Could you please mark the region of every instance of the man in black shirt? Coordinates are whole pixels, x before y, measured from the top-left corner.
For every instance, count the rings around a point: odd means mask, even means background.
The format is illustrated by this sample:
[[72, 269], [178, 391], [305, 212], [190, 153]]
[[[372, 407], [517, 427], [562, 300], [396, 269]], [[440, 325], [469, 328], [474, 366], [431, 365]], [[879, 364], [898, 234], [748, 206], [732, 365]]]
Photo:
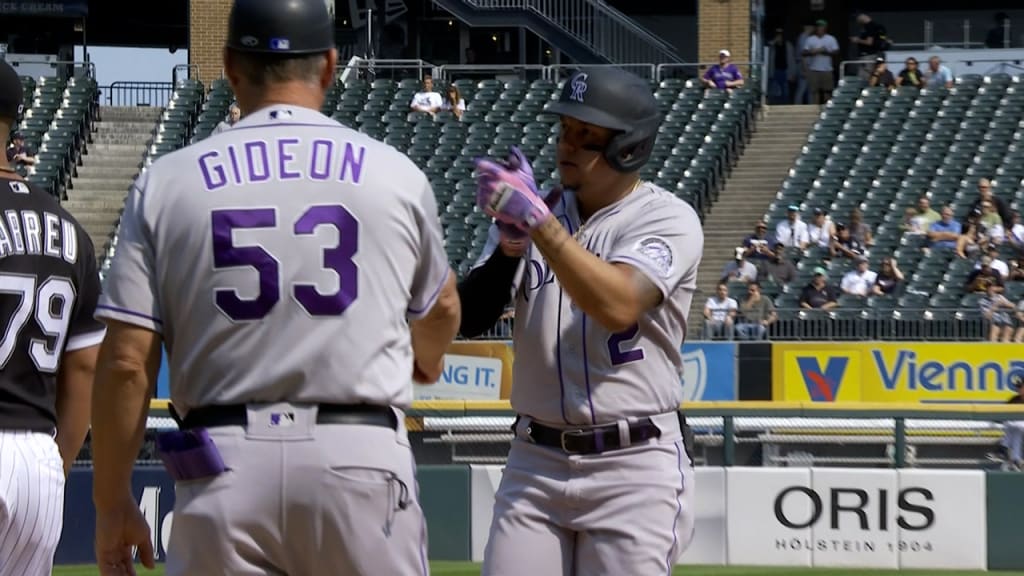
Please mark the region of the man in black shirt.
[[[92, 244], [83, 227], [48, 194], [20, 178], [6, 157], [0, 158], [0, 206], [4, 208], [0, 224], [0, 326], [4, 327], [0, 337], [0, 509], [8, 512], [0, 515], [0, 562], [6, 574], [49, 574], [62, 527], [65, 478], [83, 443], [89, 425], [91, 387], [98, 348], [105, 333], [104, 325], [92, 318], [101, 288]], [[8, 134], [22, 107], [22, 88], [16, 72], [5, 62], [0, 62], [0, 137], [6, 147]]]
[[867, 14], [862, 13], [857, 16], [857, 21], [862, 27], [861, 33], [857, 36], [850, 37], [851, 42], [857, 45], [860, 59], [867, 59], [872, 56], [881, 55], [887, 49], [888, 41], [886, 28], [882, 25], [876, 22]]
[[830, 310], [838, 305], [838, 291], [835, 286], [829, 285], [827, 279], [827, 271], [823, 268], [819, 267], [814, 270], [814, 276], [811, 282], [802, 290], [800, 298], [800, 308], [811, 309]]

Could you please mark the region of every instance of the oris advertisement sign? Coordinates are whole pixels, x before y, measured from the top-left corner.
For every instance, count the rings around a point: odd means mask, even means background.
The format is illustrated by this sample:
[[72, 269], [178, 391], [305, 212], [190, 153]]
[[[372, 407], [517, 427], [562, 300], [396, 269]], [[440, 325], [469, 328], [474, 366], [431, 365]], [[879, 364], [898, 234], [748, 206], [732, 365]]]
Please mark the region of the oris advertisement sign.
[[884, 470], [831, 468], [797, 469], [734, 468], [726, 471], [728, 564], [823, 567], [934, 568], [986, 569], [985, 476], [979, 471]]

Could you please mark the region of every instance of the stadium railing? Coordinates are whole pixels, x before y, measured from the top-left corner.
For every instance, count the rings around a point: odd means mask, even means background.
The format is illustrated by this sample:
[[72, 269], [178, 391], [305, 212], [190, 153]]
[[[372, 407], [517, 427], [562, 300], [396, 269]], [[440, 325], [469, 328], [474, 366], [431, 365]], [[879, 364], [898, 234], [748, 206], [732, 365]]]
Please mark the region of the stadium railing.
[[166, 107], [173, 94], [175, 84], [171, 82], [124, 81], [117, 81], [108, 86], [99, 88], [106, 96], [106, 106], [124, 106], [133, 107], [137, 106]]
[[[773, 402], [693, 402], [681, 406], [694, 433], [693, 457], [697, 465], [782, 467], [789, 466], [832, 466], [890, 468], [994, 468], [1000, 464], [990, 455], [998, 448], [1007, 421], [1019, 421], [1024, 426], [1024, 409], [1019, 405], [987, 404], [934, 405], [930, 404]], [[481, 464], [504, 463], [515, 418], [508, 401], [470, 401], [440, 400], [415, 402], [407, 414], [407, 424], [419, 460], [426, 464], [462, 463]], [[166, 400], [152, 400], [149, 432], [174, 427]], [[142, 459], [148, 459], [144, 448]]]

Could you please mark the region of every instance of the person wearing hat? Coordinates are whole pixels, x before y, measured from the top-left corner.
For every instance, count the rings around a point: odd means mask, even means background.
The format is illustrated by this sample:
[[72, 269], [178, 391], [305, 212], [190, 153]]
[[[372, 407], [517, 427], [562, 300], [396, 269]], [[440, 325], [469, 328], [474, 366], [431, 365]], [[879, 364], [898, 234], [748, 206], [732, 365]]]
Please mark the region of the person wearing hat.
[[743, 241], [744, 255], [747, 259], [756, 262], [762, 262], [772, 258], [772, 254], [773, 246], [776, 240], [768, 234], [768, 226], [763, 220], [759, 220], [755, 225], [754, 233], [746, 237]]
[[833, 286], [828, 284], [827, 271], [822, 267], [816, 267], [814, 270], [814, 275], [810, 283], [802, 290], [799, 301], [801, 308], [810, 309], [830, 310], [834, 308], [838, 305], [838, 290]]
[[704, 84], [711, 89], [717, 89], [730, 90], [744, 86], [744, 80], [739, 70], [735, 65], [731, 63], [731, 55], [730, 51], [726, 49], [721, 49], [718, 55], [719, 59], [719, 63], [709, 67], [702, 78]]
[[818, 246], [822, 248], [828, 248], [835, 233], [834, 226], [826, 211], [822, 208], [816, 208], [813, 213], [814, 217], [808, 225], [809, 238], [811, 246]]
[[26, 145], [24, 135], [20, 132], [15, 132], [11, 137], [11, 142], [6, 151], [7, 162], [18, 166], [33, 165], [37, 163], [37, 158], [30, 154]]
[[872, 292], [877, 279], [877, 274], [869, 269], [867, 257], [859, 256], [856, 260], [856, 267], [845, 274], [841, 281], [840, 288], [844, 294], [864, 297], [869, 296]]
[[855, 237], [851, 233], [851, 229], [845, 224], [840, 222], [835, 224], [835, 229], [836, 233], [832, 240], [830, 247], [831, 258], [845, 258], [856, 259], [864, 254], [865, 248], [863, 244]]
[[835, 85], [833, 60], [840, 50], [838, 43], [835, 37], [827, 33], [827, 22], [819, 19], [815, 24], [815, 33], [808, 37], [802, 47], [802, 53], [807, 58], [808, 82], [812, 103], [822, 105], [830, 99]]
[[775, 28], [775, 35], [766, 47], [766, 59], [770, 64], [772, 70], [769, 83], [768, 98], [770, 104], [790, 104], [790, 85], [795, 81], [797, 68], [795, 57], [795, 50], [793, 44], [785, 39], [784, 28]]
[[893, 88], [896, 83], [894, 75], [888, 70], [885, 58], [881, 56], [875, 58], [874, 68], [871, 71], [868, 81], [869, 87], [876, 87]]
[[799, 206], [795, 205], [788, 205], [786, 219], [779, 222], [776, 226], [775, 236], [777, 241], [783, 243], [786, 247], [795, 248], [802, 250], [806, 249], [810, 242], [810, 238], [807, 224], [800, 219], [799, 214]]
[[776, 242], [773, 247], [773, 254], [771, 259], [761, 264], [759, 272], [758, 281], [763, 284], [768, 283], [780, 285], [784, 286], [794, 281], [797, 276], [797, 269], [793, 262], [786, 257], [785, 251], [786, 247], [780, 242]]

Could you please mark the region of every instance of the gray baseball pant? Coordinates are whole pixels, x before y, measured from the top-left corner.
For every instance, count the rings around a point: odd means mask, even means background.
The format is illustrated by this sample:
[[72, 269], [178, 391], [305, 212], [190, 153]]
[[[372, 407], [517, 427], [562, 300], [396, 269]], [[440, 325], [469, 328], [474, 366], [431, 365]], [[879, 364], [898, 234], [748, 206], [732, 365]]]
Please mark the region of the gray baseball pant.
[[[166, 565], [167, 576], [320, 576], [324, 575], [369, 576], [389, 575], [428, 576], [426, 526], [418, 500], [415, 466], [401, 411], [398, 431], [383, 427], [347, 425], [316, 425], [316, 407], [276, 404], [250, 407], [247, 427], [218, 427], [208, 429], [229, 470], [214, 478], [176, 483], [175, 507]], [[285, 420], [271, 426], [270, 413], [293, 412], [295, 421]]]
[[633, 576], [670, 575], [676, 561], [694, 537], [694, 472], [682, 438], [676, 412], [652, 417], [662, 433], [660, 438], [623, 449], [596, 455], [568, 455], [562, 451], [533, 444], [525, 432], [531, 419], [521, 417], [496, 496], [493, 519], [485, 555], [482, 576], [521, 576], [528, 574], [551, 576]]

